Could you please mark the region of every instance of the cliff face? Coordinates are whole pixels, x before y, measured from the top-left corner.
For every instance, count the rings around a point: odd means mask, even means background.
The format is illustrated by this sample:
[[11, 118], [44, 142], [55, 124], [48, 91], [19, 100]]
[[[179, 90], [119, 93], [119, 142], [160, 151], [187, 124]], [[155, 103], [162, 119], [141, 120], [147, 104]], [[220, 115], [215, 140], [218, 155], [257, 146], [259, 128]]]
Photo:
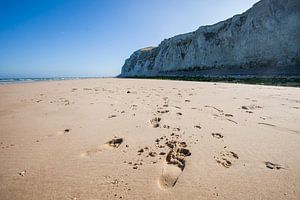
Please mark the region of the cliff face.
[[166, 39], [157, 47], [152, 47], [141, 49], [133, 53], [125, 62], [120, 76], [133, 76], [178, 75], [190, 72], [192, 76], [198, 74], [207, 75], [214, 74], [225, 75], [228, 73], [236, 74], [250, 74], [254, 72], [260, 75], [260, 71], [268, 71], [269, 75], [284, 74], [293, 75], [300, 72], [300, 0], [262, 0], [254, 5], [253, 7], [244, 13], [210, 26], [203, 26], [193, 32], [176, 36], [170, 39]]

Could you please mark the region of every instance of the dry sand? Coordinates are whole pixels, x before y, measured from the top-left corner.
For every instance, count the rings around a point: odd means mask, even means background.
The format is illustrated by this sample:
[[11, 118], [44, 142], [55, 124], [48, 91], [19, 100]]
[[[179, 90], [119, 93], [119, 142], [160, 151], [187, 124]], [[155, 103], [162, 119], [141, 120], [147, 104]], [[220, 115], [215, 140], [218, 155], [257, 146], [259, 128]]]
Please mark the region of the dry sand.
[[296, 88], [214, 83], [118, 79], [88, 79], [84, 80], [55, 81], [19, 84], [0, 85], [0, 200], [37, 199], [148, 199], [226, 199], [230, 200], [253, 199], [300, 199], [300, 89]]

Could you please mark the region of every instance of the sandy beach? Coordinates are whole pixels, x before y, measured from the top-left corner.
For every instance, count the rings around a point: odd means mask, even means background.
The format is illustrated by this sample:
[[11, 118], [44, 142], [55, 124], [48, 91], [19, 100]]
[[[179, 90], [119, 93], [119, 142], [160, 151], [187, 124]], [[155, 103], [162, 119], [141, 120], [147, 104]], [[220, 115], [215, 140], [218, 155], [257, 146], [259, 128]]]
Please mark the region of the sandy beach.
[[92, 79], [40, 82], [20, 84], [0, 84], [0, 200], [24, 199], [28, 200], [55, 199], [89, 200], [102, 199], [218, 199], [234, 200], [261, 199], [267, 200], [300, 199], [300, 88], [234, 84], [155, 80], [119, 79], [107, 78], [103, 79]]

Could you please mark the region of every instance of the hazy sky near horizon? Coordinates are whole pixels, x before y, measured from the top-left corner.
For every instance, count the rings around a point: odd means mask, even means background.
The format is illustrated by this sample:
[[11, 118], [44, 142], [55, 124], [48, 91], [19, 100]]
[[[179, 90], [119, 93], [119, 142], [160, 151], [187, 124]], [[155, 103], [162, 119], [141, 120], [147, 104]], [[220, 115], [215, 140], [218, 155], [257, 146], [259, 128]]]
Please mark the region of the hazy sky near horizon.
[[213, 24], [231, 17], [236, 14], [241, 14], [259, 0], [129, 0], [0, 0], [0, 78], [11, 77], [42, 77], [113, 76], [119, 74], [124, 61], [137, 49], [149, 46], [156, 46], [164, 39], [180, 34], [196, 30], [199, 26]]

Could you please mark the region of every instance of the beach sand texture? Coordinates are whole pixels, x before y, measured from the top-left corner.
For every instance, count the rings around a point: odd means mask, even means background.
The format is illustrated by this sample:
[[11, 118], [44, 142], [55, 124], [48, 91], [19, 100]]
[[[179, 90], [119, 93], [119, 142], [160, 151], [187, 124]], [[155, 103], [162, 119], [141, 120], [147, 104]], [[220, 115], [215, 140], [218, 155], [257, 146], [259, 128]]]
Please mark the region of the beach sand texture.
[[0, 85], [0, 200], [23, 199], [39, 200], [44, 199], [71, 199], [75, 200], [116, 199], [223, 199], [233, 200], [262, 199], [267, 200], [300, 199], [300, 88], [217, 83], [153, 80], [123, 79], [104, 78], [106, 79], [88, 79]]

